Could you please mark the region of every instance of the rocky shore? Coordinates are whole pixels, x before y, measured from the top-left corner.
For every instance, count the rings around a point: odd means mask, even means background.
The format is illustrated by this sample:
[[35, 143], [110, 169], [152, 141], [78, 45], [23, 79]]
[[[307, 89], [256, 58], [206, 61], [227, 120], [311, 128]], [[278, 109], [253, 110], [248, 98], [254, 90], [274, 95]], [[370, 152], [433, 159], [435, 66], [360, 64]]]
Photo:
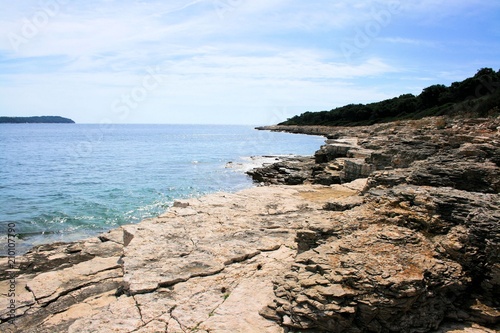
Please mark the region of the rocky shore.
[[[13, 332], [295, 332], [497, 332], [500, 328], [500, 119], [475, 119], [455, 120], [433, 118], [421, 120], [352, 128], [328, 127], [267, 127], [262, 129], [328, 136], [326, 143], [313, 157], [290, 157], [248, 172], [260, 186], [233, 194], [219, 193], [196, 199], [177, 201], [169, 211], [159, 217], [116, 229], [97, 237], [78, 242], [38, 246], [17, 260], [14, 268], [9, 267], [8, 258], [0, 258], [0, 332]], [[15, 317], [10, 317], [11, 299], [16, 303]]]

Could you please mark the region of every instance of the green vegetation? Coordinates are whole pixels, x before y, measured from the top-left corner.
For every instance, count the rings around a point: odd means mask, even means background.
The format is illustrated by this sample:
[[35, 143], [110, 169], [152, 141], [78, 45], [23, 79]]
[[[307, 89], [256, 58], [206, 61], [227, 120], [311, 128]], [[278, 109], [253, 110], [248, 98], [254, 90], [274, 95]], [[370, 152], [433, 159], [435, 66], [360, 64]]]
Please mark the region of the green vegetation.
[[65, 118], [58, 116], [35, 116], [33, 117], [0, 117], [0, 123], [75, 123], [72, 119]]
[[461, 115], [482, 117], [499, 114], [500, 102], [500, 70], [496, 72], [490, 68], [482, 68], [472, 77], [460, 82], [453, 82], [450, 87], [440, 84], [433, 85], [424, 89], [420, 95], [406, 94], [379, 102], [367, 104], [351, 104], [328, 111], [312, 112], [307, 112], [289, 119], [278, 125], [318, 125], [341, 126], [369, 125], [377, 123], [408, 119], [419, 119], [430, 116], [456, 116]]

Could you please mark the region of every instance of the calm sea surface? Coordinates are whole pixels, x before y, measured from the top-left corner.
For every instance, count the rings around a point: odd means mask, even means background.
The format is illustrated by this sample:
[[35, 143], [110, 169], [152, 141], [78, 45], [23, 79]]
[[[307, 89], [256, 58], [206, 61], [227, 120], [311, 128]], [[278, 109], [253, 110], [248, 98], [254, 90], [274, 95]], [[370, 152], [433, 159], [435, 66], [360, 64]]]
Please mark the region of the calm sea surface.
[[56, 241], [70, 241], [94, 235], [124, 224], [135, 223], [163, 212], [169, 208], [175, 199], [192, 197], [218, 191], [236, 191], [252, 186], [252, 180], [239, 168], [226, 168], [228, 161], [235, 165], [246, 164], [249, 156], [293, 154], [312, 155], [323, 143], [325, 138], [310, 136], [258, 131], [249, 126], [189, 125], [106, 125], [60, 124], [0, 124], [0, 242], [0, 254], [5, 254], [6, 238], [6, 226], [10, 223], [15, 223], [19, 237], [16, 244], [18, 254], [23, 252], [33, 245]]

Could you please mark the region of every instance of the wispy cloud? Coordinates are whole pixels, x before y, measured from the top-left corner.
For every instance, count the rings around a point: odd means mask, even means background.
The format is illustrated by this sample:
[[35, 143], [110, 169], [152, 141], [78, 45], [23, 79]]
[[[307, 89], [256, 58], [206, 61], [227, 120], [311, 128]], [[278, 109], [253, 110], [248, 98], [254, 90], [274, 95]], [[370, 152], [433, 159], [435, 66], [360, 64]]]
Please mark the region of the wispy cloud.
[[408, 38], [396, 37], [382, 37], [384, 38], [379, 38], [378, 41], [396, 44], [404, 44], [417, 46], [438, 47], [439, 45], [434, 42], [426, 40], [421, 40]]
[[[477, 1], [451, 0], [403, 2], [398, 0], [356, 1], [240, 0], [211, 0], [135, 1], [95, 0], [80, 2], [49, 0], [42, 2], [31, 0], [19, 2], [0, 0], [3, 9], [0, 16], [0, 108], [11, 115], [32, 114], [38, 105], [22, 98], [24, 92], [39, 102], [38, 107], [45, 112], [61, 113], [81, 121], [96, 122], [108, 112], [114, 100], [137, 85], [151, 66], [160, 68], [165, 80], [161, 88], [150, 94], [132, 116], [119, 121], [158, 122], [188, 122], [192, 119], [200, 120], [200, 107], [220, 122], [239, 122], [237, 109], [254, 115], [240, 115], [243, 122], [263, 122], [270, 107], [293, 105], [311, 110], [315, 108], [327, 109], [345, 103], [376, 100], [415, 89], [404, 77], [442, 78], [441, 72], [464, 73], [464, 59], [456, 62], [443, 60], [472, 39], [466, 36], [459, 42], [439, 33], [440, 25], [457, 24], [462, 17], [469, 19], [469, 27], [481, 24], [481, 16], [498, 9], [499, 5]], [[358, 49], [355, 57], [347, 60], [342, 52], [341, 43], [359, 38], [360, 33], [369, 41]], [[461, 56], [472, 59], [476, 67], [490, 59], [497, 59], [498, 51], [491, 50], [480, 57], [472, 48]], [[495, 40], [494, 29], [483, 28], [486, 36], [482, 43]], [[26, 35], [30, 25], [34, 25], [36, 32]], [[13, 46], [13, 35], [22, 38]], [[427, 30], [419, 33], [422, 26], [432, 26]]]

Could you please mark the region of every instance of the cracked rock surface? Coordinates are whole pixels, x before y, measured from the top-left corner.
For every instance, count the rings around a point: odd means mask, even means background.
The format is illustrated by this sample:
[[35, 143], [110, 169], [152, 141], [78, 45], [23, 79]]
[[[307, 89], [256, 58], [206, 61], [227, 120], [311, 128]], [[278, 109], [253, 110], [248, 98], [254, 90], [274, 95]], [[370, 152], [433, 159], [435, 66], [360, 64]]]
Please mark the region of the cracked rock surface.
[[[275, 299], [260, 312], [263, 316], [278, 322], [292, 332], [491, 332], [500, 330], [500, 214], [500, 119], [448, 119], [445, 126], [437, 126], [443, 119], [428, 119], [354, 128], [302, 127], [269, 127], [265, 129], [312, 134], [324, 134], [330, 138], [315, 155], [315, 166], [310, 161], [304, 162], [304, 183], [345, 183], [353, 180], [368, 177], [361, 195], [362, 201], [330, 202], [323, 208], [331, 211], [331, 220], [314, 221], [297, 233], [298, 253], [290, 270], [274, 281]], [[287, 177], [293, 176], [292, 168], [283, 168], [283, 160], [278, 168], [272, 164], [249, 173], [258, 181], [271, 184], [286, 183]]]
[[[490, 333], [499, 331], [500, 315], [500, 204], [499, 183], [500, 151], [500, 119], [449, 121], [447, 127], [436, 129], [432, 120], [354, 128], [287, 128], [295, 132], [329, 135], [326, 144], [311, 158], [296, 157], [253, 171], [252, 176], [260, 182], [274, 185], [251, 188], [234, 194], [218, 193], [195, 199], [177, 201], [169, 211], [158, 217], [118, 228], [96, 237], [73, 243], [55, 243], [36, 247], [16, 260], [16, 269], [9, 268], [7, 258], [0, 258], [0, 332], [155, 332], [176, 333], [199, 332], [268, 332], [273, 333], [384, 332]], [[15, 278], [16, 318], [9, 324], [9, 287]]]
[[[0, 292], [7, 296], [10, 273], [16, 276], [17, 305], [15, 325], [8, 323], [8, 297], [0, 298], [1, 332], [227, 332], [284, 332], [280, 325], [261, 316], [258, 312], [274, 298], [273, 281], [289, 269], [297, 252], [296, 231], [309, 227], [311, 217], [316, 221], [330, 221], [330, 212], [322, 208], [330, 198], [356, 195], [360, 192], [346, 187], [340, 196], [337, 192], [340, 188], [305, 185], [294, 188], [281, 186], [252, 188], [235, 194], [220, 193], [179, 202], [164, 215], [133, 225], [126, 225], [97, 237], [74, 243], [63, 243], [38, 246], [18, 259], [19, 270], [11, 272], [1, 269], [4, 275], [0, 285]], [[0, 265], [7, 267], [7, 259], [2, 257]]]

